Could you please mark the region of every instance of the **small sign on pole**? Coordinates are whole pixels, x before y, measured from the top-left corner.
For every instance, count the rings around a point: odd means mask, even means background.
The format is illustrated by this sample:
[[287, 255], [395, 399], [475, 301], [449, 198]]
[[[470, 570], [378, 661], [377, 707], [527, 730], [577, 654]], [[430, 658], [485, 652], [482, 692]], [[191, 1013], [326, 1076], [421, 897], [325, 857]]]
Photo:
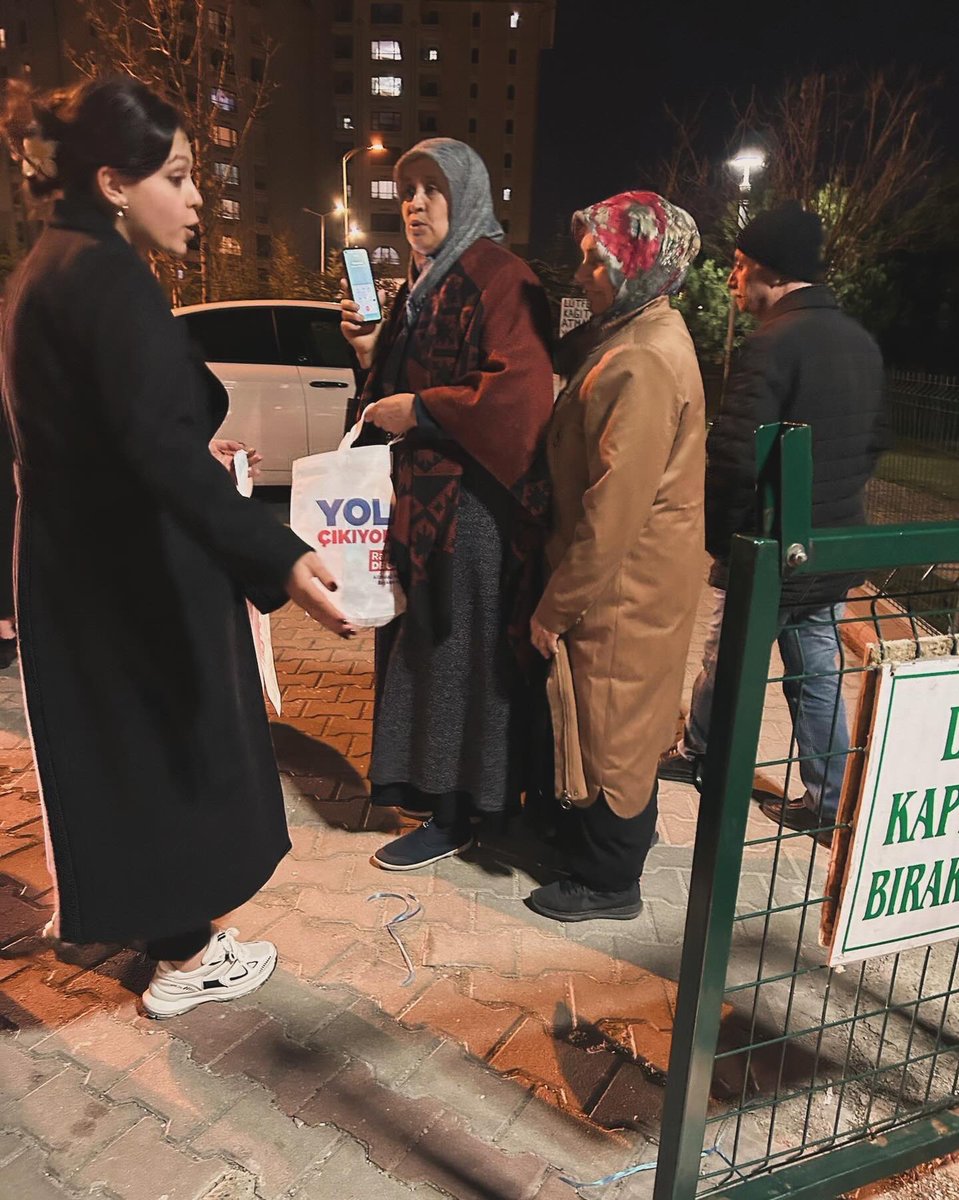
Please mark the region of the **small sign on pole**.
[[[881, 666], [876, 684], [867, 755], [845, 872], [844, 884], [831, 940], [830, 965], [843, 964], [959, 936], [959, 657], [949, 656]], [[850, 807], [851, 797], [844, 796], [843, 808]]]
[[585, 298], [563, 297], [560, 303], [560, 315], [559, 336], [562, 337], [591, 318], [591, 310], [588, 302]]

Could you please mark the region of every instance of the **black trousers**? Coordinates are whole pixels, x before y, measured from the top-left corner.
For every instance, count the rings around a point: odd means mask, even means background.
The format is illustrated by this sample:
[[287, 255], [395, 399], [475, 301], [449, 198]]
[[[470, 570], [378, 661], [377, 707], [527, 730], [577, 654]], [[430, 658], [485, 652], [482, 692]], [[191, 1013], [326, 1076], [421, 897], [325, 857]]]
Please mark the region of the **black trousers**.
[[212, 933], [212, 926], [209, 922], [204, 928], [149, 941], [145, 944], [148, 956], [158, 961], [165, 960], [180, 962], [191, 958], [207, 945]]
[[653, 790], [647, 808], [635, 818], [620, 818], [609, 808], [602, 790], [593, 806], [586, 808], [575, 808], [566, 813], [563, 832], [563, 845], [572, 875], [590, 887], [600, 891], [619, 891], [627, 889], [640, 878], [655, 832], [658, 810], [658, 782], [654, 782]]

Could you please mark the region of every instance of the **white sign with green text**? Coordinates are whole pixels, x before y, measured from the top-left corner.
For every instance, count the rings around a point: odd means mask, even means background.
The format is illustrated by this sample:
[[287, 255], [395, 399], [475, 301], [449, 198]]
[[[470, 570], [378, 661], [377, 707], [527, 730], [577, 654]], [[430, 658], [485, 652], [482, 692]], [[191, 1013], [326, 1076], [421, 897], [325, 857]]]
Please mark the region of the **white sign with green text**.
[[959, 936], [959, 657], [929, 658], [881, 668], [862, 791], [854, 826], [847, 874], [830, 954], [831, 966]]

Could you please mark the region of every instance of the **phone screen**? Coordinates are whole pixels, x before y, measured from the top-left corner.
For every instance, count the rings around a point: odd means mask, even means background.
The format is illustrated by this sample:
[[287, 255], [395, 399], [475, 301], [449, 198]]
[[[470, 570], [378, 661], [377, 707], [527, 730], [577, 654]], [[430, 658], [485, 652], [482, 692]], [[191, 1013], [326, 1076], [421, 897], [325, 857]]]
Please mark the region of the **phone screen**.
[[379, 322], [382, 317], [369, 257], [367, 250], [363, 248], [348, 248], [343, 251], [344, 263], [353, 299], [359, 305], [360, 314], [365, 322]]

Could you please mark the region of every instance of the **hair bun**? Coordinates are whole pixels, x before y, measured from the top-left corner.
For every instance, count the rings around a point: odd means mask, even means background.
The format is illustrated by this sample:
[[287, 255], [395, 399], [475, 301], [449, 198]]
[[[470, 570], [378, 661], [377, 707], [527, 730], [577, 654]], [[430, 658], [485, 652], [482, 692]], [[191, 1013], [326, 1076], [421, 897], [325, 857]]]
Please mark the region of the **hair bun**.
[[38, 176], [47, 181], [55, 181], [58, 175], [57, 156], [58, 142], [45, 138], [38, 132], [29, 134], [23, 139], [22, 146], [21, 171], [24, 177], [31, 180]]

